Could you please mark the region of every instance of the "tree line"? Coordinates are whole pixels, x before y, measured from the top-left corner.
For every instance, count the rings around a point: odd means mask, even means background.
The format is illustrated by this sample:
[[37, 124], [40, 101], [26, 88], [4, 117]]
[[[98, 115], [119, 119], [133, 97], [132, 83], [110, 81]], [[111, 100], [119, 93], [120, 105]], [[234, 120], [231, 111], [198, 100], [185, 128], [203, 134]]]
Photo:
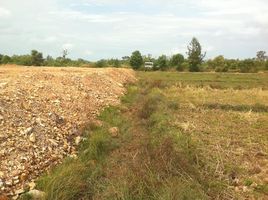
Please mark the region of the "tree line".
[[170, 70], [184, 71], [197, 72], [207, 71], [224, 72], [234, 72], [249, 73], [253, 73], [257, 72], [261, 70], [268, 70], [268, 58], [265, 51], [258, 51], [255, 58], [241, 59], [243, 60], [235, 59], [227, 59], [220, 55], [212, 59], [204, 60], [206, 53], [202, 53], [202, 48], [197, 38], [193, 38], [187, 48], [188, 50], [186, 53], [188, 57], [186, 58], [181, 54], [176, 54], [170, 57], [162, 55], [157, 58], [151, 58], [151, 55], [145, 56], [141, 55], [140, 51], [134, 51], [129, 59], [130, 66], [136, 70], [144, 70], [144, 62], [149, 61], [153, 62], [154, 66], [153, 66], [152, 70], [163, 70], [161, 71]]
[[154, 67], [150, 70], [160, 70], [164, 71], [171, 70], [197, 72], [207, 71], [226, 72], [240, 72], [245, 73], [252, 72], [257, 72], [261, 70], [268, 70], [268, 58], [265, 51], [258, 51], [255, 58], [241, 59], [243, 60], [235, 59], [227, 59], [220, 55], [212, 59], [205, 60], [206, 53], [202, 51], [202, 47], [197, 38], [193, 38], [187, 47], [188, 51], [186, 53], [187, 57], [179, 53], [171, 56], [162, 55], [157, 58], [154, 58], [150, 55], [142, 55], [138, 50], [133, 52], [131, 56], [125, 56], [120, 59], [102, 59], [95, 62], [91, 62], [81, 58], [74, 60], [67, 58], [68, 50], [64, 49], [61, 56], [54, 58], [48, 55], [48, 56], [44, 58], [42, 53], [36, 50], [32, 50], [28, 55], [17, 55], [9, 56], [0, 54], [0, 64], [12, 64], [28, 66], [74, 66], [95, 67], [99, 68], [106, 67], [115, 67], [130, 66], [136, 70], [147, 70], [144, 66], [145, 62], [152, 62]]

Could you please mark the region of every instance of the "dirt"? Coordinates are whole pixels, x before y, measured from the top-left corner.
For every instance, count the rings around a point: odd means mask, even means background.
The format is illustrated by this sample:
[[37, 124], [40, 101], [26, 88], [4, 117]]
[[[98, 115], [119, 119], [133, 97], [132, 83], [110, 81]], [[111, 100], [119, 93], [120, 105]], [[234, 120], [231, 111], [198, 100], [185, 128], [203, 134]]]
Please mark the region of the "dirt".
[[115, 105], [121, 102], [119, 97], [125, 93], [125, 89], [124, 85], [136, 81], [135, 75], [133, 71], [128, 69], [123, 69], [107, 68], [103, 69], [83, 68], [24, 67], [10, 66], [1, 66], [0, 69], [0, 175], [0, 194], [5, 194], [13, 196], [31, 183], [43, 172], [62, 161], [64, 157], [69, 156], [75, 157], [76, 153], [77, 137], [81, 136], [83, 126], [90, 121], [93, 121], [100, 111], [107, 105]]

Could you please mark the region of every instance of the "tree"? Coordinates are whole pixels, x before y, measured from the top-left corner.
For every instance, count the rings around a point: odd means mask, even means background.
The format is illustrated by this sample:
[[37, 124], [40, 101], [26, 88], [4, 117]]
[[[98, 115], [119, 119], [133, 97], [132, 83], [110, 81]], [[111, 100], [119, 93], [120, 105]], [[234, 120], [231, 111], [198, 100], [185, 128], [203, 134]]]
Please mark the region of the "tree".
[[158, 67], [160, 70], [164, 70], [167, 69], [168, 65], [168, 60], [166, 55], [161, 55], [163, 56], [159, 56], [156, 62]]
[[7, 56], [9, 55], [4, 55], [1, 60], [2, 65], [3, 64], [7, 64], [11, 62], [12, 61], [11, 57]]
[[187, 48], [188, 48], [188, 52], [187, 52], [189, 63], [189, 70], [193, 72], [197, 72], [200, 71], [200, 65], [201, 65], [206, 54], [207, 53], [202, 54], [202, 48], [198, 40], [194, 37], [190, 43]]
[[134, 51], [131, 56], [130, 59], [130, 64], [132, 68], [136, 70], [140, 68], [141, 67], [143, 63], [143, 59], [141, 53], [138, 51]]
[[256, 64], [253, 59], [246, 59], [242, 61], [241, 61], [239, 65], [240, 69], [240, 72], [243, 73], [247, 73], [251, 72], [254, 73], [258, 71], [257, 66], [256, 68]]
[[212, 60], [208, 61], [208, 64], [209, 68], [215, 69], [216, 72], [226, 72], [228, 71], [228, 67], [225, 61], [225, 58], [221, 55], [216, 57]]
[[38, 50], [32, 50], [31, 53], [31, 64], [34, 66], [39, 66], [43, 65], [44, 60], [43, 57], [42, 53], [37, 51]]
[[177, 67], [175, 68], [179, 71], [183, 71], [184, 67], [182, 65], [184, 61], [184, 56], [181, 54], [176, 54], [172, 56], [170, 62], [170, 66], [173, 67]]
[[265, 61], [267, 58], [266, 54], [265, 56], [266, 52], [264, 51], [258, 51], [256, 55], [257, 60], [260, 61]]

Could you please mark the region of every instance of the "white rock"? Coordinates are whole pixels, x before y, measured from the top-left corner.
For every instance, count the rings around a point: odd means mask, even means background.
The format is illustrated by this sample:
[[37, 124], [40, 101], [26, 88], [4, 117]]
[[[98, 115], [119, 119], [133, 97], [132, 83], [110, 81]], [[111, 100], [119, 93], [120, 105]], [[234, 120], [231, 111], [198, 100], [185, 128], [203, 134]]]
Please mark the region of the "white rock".
[[34, 133], [32, 133], [29, 137], [30, 142], [35, 143], [36, 141], [36, 137]]
[[82, 141], [82, 137], [79, 136], [75, 138], [75, 144], [78, 145], [80, 145], [78, 144]]
[[31, 191], [32, 190], [36, 187], [36, 185], [34, 182], [30, 182], [28, 185]]
[[27, 135], [31, 133], [33, 130], [33, 128], [31, 127], [27, 128], [26, 130], [22, 131], [23, 136], [24, 135]]
[[3, 183], [2, 179], [0, 179], [0, 188], [4, 186], [4, 181]]
[[34, 200], [41, 200], [45, 199], [45, 193], [41, 191], [37, 190], [32, 190], [28, 192], [29, 196], [30, 194], [32, 198]]

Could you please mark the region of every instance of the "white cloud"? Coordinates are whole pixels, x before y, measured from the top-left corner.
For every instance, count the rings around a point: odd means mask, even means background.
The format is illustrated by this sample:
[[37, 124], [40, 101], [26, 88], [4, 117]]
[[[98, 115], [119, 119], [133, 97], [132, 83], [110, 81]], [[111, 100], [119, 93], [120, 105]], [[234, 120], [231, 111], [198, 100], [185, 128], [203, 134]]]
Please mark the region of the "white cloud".
[[0, 18], [6, 18], [10, 16], [11, 16], [11, 11], [5, 8], [1, 7], [0, 8]]

